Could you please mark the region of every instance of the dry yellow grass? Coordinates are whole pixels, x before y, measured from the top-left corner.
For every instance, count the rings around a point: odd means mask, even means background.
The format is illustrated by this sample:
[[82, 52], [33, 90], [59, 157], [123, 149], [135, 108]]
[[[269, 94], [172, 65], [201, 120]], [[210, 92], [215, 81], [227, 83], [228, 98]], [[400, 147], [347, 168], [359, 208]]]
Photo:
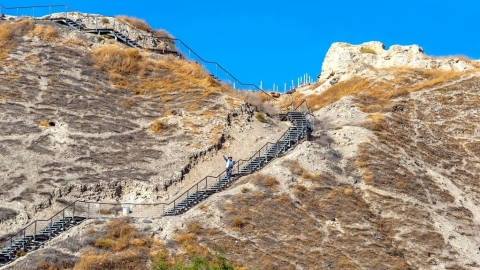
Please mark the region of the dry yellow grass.
[[361, 53], [365, 53], [376, 54], [378, 53], [373, 49], [369, 47], [361, 47], [360, 50]]
[[193, 103], [192, 104], [188, 104], [184, 106], [184, 109], [188, 111], [195, 111], [199, 109], [201, 107], [197, 104]]
[[[106, 231], [103, 235], [95, 240], [93, 246], [90, 246], [83, 251], [74, 267], [75, 270], [106, 269], [185, 269], [186, 265], [200, 258], [209, 264], [218, 265], [218, 259], [222, 259], [226, 263], [225, 257], [214, 256], [207, 247], [202, 246], [198, 244], [197, 237], [193, 232], [200, 234], [202, 231], [202, 225], [197, 222], [188, 223], [187, 227], [191, 232], [182, 231], [177, 235], [173, 237], [174, 242], [172, 244], [176, 245], [174, 252], [169, 252], [163, 244], [152, 237], [143, 236], [125, 219], [115, 219], [110, 221], [105, 225]], [[54, 266], [47, 263], [42, 263], [42, 269], [49, 269]]]
[[132, 48], [122, 49], [118, 46], [114, 45], [109, 45], [98, 48], [94, 51], [93, 55], [96, 60], [99, 67], [100, 68], [111, 73], [124, 74], [131, 74], [137, 72], [140, 66], [142, 58], [143, 58], [139, 50]]
[[221, 126], [219, 125], [215, 125], [212, 129], [210, 133], [210, 134], [209, 138], [212, 143], [218, 143], [222, 135], [223, 130]]
[[162, 37], [169, 38], [173, 38], [173, 35], [172, 35], [167, 31], [164, 29], [161, 29], [157, 30], [153, 30], [154, 35], [157, 37], [164, 38]]
[[[127, 89], [136, 94], [156, 93], [160, 94], [168, 92], [178, 92], [189, 94], [191, 98], [197, 97], [200, 101], [204, 98], [222, 92], [230, 92], [230, 88], [214, 79], [197, 63], [187, 61], [171, 55], [165, 56], [158, 60], [153, 59], [136, 49], [133, 48], [123, 49], [115, 45], [106, 45], [93, 51], [92, 55], [96, 63], [96, 67], [108, 73], [116, 87]], [[164, 97], [164, 102], [170, 101], [170, 97]]]
[[22, 37], [34, 28], [34, 25], [32, 21], [28, 19], [17, 21], [9, 21], [0, 23], [0, 60], [8, 56], [10, 50], [17, 45], [17, 38]]
[[53, 41], [57, 39], [58, 38], [58, 34], [55, 28], [51, 26], [37, 25], [35, 27], [29, 34], [31, 36], [39, 37], [46, 41]]
[[145, 22], [147, 21], [138, 18], [121, 15], [116, 17], [118, 19], [129, 24], [135, 28], [136, 28], [143, 31], [152, 31], [152, 28]]
[[36, 67], [38, 67], [40, 64], [40, 59], [38, 55], [39, 54], [31, 54], [29, 55], [24, 58], [26, 63], [28, 63]]
[[349, 95], [356, 94], [365, 89], [369, 83], [369, 81], [362, 78], [355, 77], [347, 81], [340, 82], [334, 85], [326, 90], [322, 93], [318, 95], [312, 95], [307, 97], [307, 103], [313, 110], [317, 110], [339, 100], [344, 97]]
[[49, 126], [50, 128], [50, 122], [48, 121], [40, 121], [39, 124], [39, 126], [48, 128]]
[[293, 102], [294, 107], [297, 107], [305, 98], [305, 97], [302, 93], [296, 92], [295, 93], [288, 95], [283, 95], [281, 98], [279, 106], [280, 108], [284, 108], [292, 104]]
[[162, 133], [167, 127], [168, 126], [167, 123], [161, 120], [157, 119], [152, 124], [150, 128], [153, 132], [158, 133]]
[[360, 77], [355, 77], [349, 80], [337, 83], [320, 94], [307, 97], [307, 101], [309, 105], [313, 110], [317, 110], [337, 101], [346, 96], [350, 95], [354, 95], [360, 100], [359, 104], [362, 110], [369, 113], [375, 113], [382, 112], [387, 107], [391, 105], [392, 99], [423, 89], [435, 86], [445, 82], [450, 81], [466, 74], [465, 72], [461, 72], [436, 69], [416, 69], [408, 67], [398, 67], [385, 70], [391, 70], [394, 75], [392, 80], [371, 81]]

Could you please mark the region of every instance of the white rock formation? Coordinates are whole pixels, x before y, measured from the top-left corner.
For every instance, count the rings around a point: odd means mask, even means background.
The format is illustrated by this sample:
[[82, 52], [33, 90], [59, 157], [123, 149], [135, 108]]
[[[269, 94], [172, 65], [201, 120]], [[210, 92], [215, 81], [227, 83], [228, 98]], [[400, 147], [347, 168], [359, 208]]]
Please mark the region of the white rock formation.
[[423, 49], [417, 45], [404, 46], [396, 45], [391, 46], [387, 51], [383, 43], [376, 41], [372, 41], [358, 45], [353, 45], [343, 42], [333, 43], [329, 49], [324, 60], [321, 73], [318, 80], [328, 82], [328, 85], [332, 85], [339, 81], [345, 80], [357, 75], [368, 75], [372, 68], [377, 69], [405, 66], [416, 68], [423, 68], [432, 69], [437, 68], [447, 70], [466, 71], [474, 68], [471, 64], [463, 60], [456, 58], [435, 58], [425, 55]]

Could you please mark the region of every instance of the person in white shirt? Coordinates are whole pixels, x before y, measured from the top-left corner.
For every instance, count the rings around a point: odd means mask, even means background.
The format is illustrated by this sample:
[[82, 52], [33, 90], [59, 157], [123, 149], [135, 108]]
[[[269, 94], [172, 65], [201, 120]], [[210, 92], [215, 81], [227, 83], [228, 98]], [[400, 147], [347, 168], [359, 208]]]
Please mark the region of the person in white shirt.
[[230, 178], [232, 173], [234, 161], [233, 161], [231, 156], [225, 157], [225, 155], [223, 155], [223, 157], [226, 162], [226, 172], [227, 180], [230, 181]]

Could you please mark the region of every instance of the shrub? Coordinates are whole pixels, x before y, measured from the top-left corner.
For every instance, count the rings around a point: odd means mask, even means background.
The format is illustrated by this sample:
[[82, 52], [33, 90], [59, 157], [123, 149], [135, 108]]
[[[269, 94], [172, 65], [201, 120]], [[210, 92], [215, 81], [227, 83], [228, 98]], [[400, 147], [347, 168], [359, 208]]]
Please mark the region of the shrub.
[[109, 239], [99, 238], [95, 240], [94, 245], [95, 247], [102, 248], [111, 248], [115, 246], [115, 241], [113, 239]]
[[195, 234], [191, 233], [181, 232], [183, 233], [180, 233], [172, 239], [175, 241], [175, 242], [186, 245], [194, 243], [194, 242], [197, 238]]
[[243, 187], [241, 190], [242, 193], [247, 193], [251, 190], [249, 188]]
[[200, 223], [196, 221], [191, 222], [187, 223], [187, 229], [189, 232], [197, 234], [201, 232], [202, 231], [202, 227]]
[[235, 217], [232, 217], [230, 221], [230, 224], [233, 228], [242, 229], [240, 228], [244, 227], [245, 223], [243, 219], [242, 218], [238, 216], [233, 216]]
[[306, 197], [308, 193], [306, 187], [302, 185], [295, 185], [293, 189], [293, 194], [294, 192], [295, 196], [300, 197]]
[[273, 176], [259, 173], [252, 175], [252, 179], [253, 178], [255, 182], [264, 187], [268, 187], [274, 189], [277, 187], [278, 183], [277, 179]]
[[101, 18], [100, 22], [105, 25], [105, 24], [109, 24], [110, 22], [108, 18], [102, 17], [104, 18]]
[[26, 255], [26, 252], [23, 250], [17, 250], [15, 254], [16, 257], [22, 257]]
[[150, 128], [153, 132], [158, 133], [160, 133], [167, 128], [167, 123], [158, 119], [152, 123], [152, 124]]
[[266, 118], [265, 114], [264, 114], [260, 112], [256, 112], [255, 115], [256, 119], [261, 122], [264, 123], [268, 123], [268, 119]]
[[58, 36], [57, 32], [55, 28], [51, 26], [49, 26], [45, 28], [43, 32], [43, 39], [47, 41], [54, 41]]

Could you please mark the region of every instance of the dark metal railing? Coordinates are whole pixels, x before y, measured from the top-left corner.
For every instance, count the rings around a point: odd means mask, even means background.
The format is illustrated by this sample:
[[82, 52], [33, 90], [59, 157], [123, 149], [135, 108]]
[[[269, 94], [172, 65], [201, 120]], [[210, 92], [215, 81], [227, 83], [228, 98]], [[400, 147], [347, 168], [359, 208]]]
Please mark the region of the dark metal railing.
[[[211, 72], [212, 77], [222, 80], [226, 83], [232, 85], [235, 89], [237, 86], [249, 87], [253, 87], [255, 91], [260, 91], [267, 95], [269, 99], [273, 99], [273, 97], [255, 84], [242, 82], [221, 65], [214, 61], [207, 60], [202, 57], [189, 46], [179, 38], [156, 36], [153, 32], [147, 34], [126, 22], [114, 16], [93, 15], [85, 14], [76, 11], [67, 5], [24, 6], [18, 7], [6, 7], [0, 5], [0, 15], [5, 11], [16, 11], [16, 17], [21, 15], [20, 11], [27, 10], [30, 14], [25, 16], [37, 19], [59, 19], [62, 17], [74, 21], [81, 17], [84, 22], [86, 30], [105, 30], [109, 29], [126, 36], [130, 40], [138, 44], [140, 48], [156, 51], [163, 51], [163, 53], [172, 52], [166, 48], [158, 49], [158, 41], [162, 41], [164, 45], [168, 42], [175, 44], [176, 47], [183, 47], [187, 51], [181, 55], [187, 56], [191, 60], [191, 55], [195, 56], [198, 61], [204, 64], [214, 66], [215, 73]], [[113, 22], [106, 23], [102, 23], [102, 18], [113, 19]], [[63, 9], [57, 13], [53, 13], [53, 10]], [[219, 71], [223, 71], [224, 76], [219, 76]], [[39, 9], [43, 11], [43, 13], [39, 13]], [[43, 14], [40, 18], [38, 14]], [[49, 12], [45, 12], [46, 8]], [[90, 22], [88, 25], [86, 21]], [[56, 17], [51, 17], [55, 15]]]
[[[75, 221], [76, 216], [81, 216], [87, 219], [96, 217], [97, 218], [115, 216], [119, 215], [115, 210], [112, 214], [111, 208], [120, 206], [120, 205], [132, 207], [152, 207], [154, 212], [148, 212], [144, 213], [144, 217], [161, 216], [168, 214], [177, 214], [177, 207], [183, 203], [187, 203], [190, 196], [194, 196], [193, 200], [197, 203], [203, 200], [198, 196], [209, 196], [206, 192], [210, 189], [220, 189], [220, 186], [215, 187], [221, 179], [225, 178], [226, 174], [226, 170], [215, 176], [206, 176], [169, 203], [153, 203], [149, 204], [131, 203], [109, 203], [87, 202], [79, 200], [75, 201], [56, 213], [48, 219], [42, 220], [36, 220], [32, 222], [15, 234], [0, 241], [0, 249], [11, 247], [15, 244], [21, 245], [21, 249], [26, 250], [28, 245], [32, 245], [35, 241], [37, 237], [42, 237], [42, 240], [49, 240], [61, 231], [66, 230], [70, 223]], [[271, 157], [267, 154], [274, 147], [279, 147], [279, 142], [284, 141], [292, 141], [290, 135], [293, 129], [301, 128], [296, 134], [295, 142], [298, 142], [304, 135], [306, 128], [302, 123], [302, 127], [291, 127], [286, 131], [282, 135], [275, 143], [267, 142], [247, 160], [239, 160], [234, 163], [234, 167], [232, 171], [232, 176], [238, 176], [242, 174], [249, 174], [260, 169], [276, 157]], [[29, 244], [25, 240], [28, 235], [32, 237]], [[256, 160], [258, 163], [258, 167], [253, 167], [252, 162]], [[10, 254], [10, 259], [17, 255], [12, 251]], [[248, 172], [241, 172], [248, 165]], [[101, 208], [102, 205], [112, 206], [109, 208]], [[184, 205], [186, 211], [190, 205]], [[302, 104], [293, 109], [297, 110]], [[95, 205], [97, 209], [93, 209]], [[56, 227], [52, 226], [56, 223]], [[175, 212], [168, 212], [173, 210]]]

